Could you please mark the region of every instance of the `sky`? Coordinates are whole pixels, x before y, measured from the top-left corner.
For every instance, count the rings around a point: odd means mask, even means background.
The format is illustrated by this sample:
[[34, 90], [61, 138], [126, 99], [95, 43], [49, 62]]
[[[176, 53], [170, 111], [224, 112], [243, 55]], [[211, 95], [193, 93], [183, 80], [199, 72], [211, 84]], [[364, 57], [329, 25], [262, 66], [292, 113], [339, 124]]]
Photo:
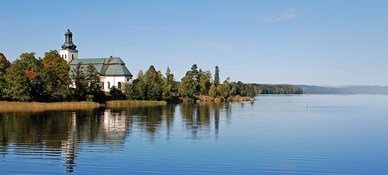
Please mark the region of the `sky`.
[[23, 0], [2, 0], [0, 16], [0, 51], [11, 61], [17, 59], [22, 52], [35, 52], [37, 57], [43, 57], [45, 52], [54, 49], [59, 50], [64, 41], [64, 34], [69, 27], [73, 34], [73, 40], [79, 51], [79, 58], [93, 58], [115, 56], [121, 57], [135, 77], [140, 70], [146, 71], [151, 64], [163, 72], [169, 67], [177, 80], [180, 80], [193, 64], [197, 64], [200, 69], [214, 71], [214, 66], [219, 66], [221, 80], [230, 77], [230, 81], [238, 81], [269, 84], [348, 85], [388, 85], [388, 0], [340, 0], [270, 0], [266, 1], [248, 0], [197, 0], [193, 1], [171, 0], [109, 0], [102, 1], [80, 0], [41, 0], [37, 1]]

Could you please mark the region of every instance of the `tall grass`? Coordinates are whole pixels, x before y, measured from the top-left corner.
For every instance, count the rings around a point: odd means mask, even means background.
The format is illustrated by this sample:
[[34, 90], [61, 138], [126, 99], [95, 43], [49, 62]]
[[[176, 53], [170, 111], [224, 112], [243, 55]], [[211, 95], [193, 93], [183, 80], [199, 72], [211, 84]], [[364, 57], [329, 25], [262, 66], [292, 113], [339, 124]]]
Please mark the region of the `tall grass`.
[[52, 102], [48, 103], [34, 102], [10, 102], [0, 101], [0, 112], [25, 111], [36, 111], [57, 110], [75, 110], [92, 109], [100, 107], [100, 103], [90, 102]]
[[165, 105], [168, 103], [164, 101], [147, 101], [129, 100], [112, 100], [114, 101], [109, 101], [107, 102], [107, 106], [108, 108], [117, 107], [123, 107], [140, 106], [150, 106]]
[[166, 105], [166, 102], [162, 101], [142, 101], [120, 100], [114, 100], [112, 101], [108, 101], [107, 104], [102, 104], [94, 102], [51, 102], [47, 103], [37, 102], [16, 102], [0, 101], [0, 112], [38, 112], [42, 111], [71, 110], [82, 110], [93, 109], [103, 107], [113, 108], [137, 106], [147, 106]]

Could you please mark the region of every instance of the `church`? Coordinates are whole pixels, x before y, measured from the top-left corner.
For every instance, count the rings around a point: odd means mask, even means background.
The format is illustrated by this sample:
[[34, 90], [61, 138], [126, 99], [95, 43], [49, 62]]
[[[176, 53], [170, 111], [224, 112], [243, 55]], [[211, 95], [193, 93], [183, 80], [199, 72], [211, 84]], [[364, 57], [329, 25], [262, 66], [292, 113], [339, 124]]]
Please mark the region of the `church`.
[[60, 53], [61, 57], [67, 61], [69, 65], [71, 70], [75, 68], [77, 64], [81, 63], [81, 68], [85, 68], [89, 65], [93, 65], [96, 69], [100, 77], [101, 86], [101, 90], [105, 91], [109, 91], [111, 87], [115, 86], [120, 89], [124, 86], [125, 83], [132, 83], [132, 75], [120, 57], [116, 57], [96, 58], [78, 58], [78, 50], [75, 50], [77, 46], [73, 43], [72, 32], [68, 29], [65, 35], [65, 43], [62, 45]]

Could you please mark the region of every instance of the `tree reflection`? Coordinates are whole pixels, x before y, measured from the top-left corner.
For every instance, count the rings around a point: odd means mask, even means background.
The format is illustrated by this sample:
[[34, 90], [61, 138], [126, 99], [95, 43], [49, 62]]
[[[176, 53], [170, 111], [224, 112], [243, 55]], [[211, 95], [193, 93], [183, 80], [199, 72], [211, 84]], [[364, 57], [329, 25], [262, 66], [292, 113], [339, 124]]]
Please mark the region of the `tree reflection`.
[[220, 113], [221, 110], [224, 111], [226, 116], [230, 118], [230, 112], [231, 114], [230, 108], [228, 103], [205, 103], [193, 104], [189, 103], [185, 104], [186, 103], [180, 105], [180, 110], [184, 123], [186, 127], [191, 133], [191, 139], [197, 139], [198, 137], [199, 131], [203, 131], [208, 132], [211, 130], [211, 123], [213, 119], [214, 125], [214, 129], [216, 139], [219, 133]]
[[[125, 141], [134, 131], [147, 134], [150, 140], [161, 139], [157, 136], [166, 136], [166, 140], [170, 138], [174, 127], [174, 123], [181, 122], [187, 132], [190, 133], [190, 138], [195, 140], [199, 137], [202, 137], [201, 132], [210, 135], [214, 129], [214, 134], [217, 139], [219, 133], [220, 121], [223, 117], [228, 121], [230, 117], [231, 110], [229, 104], [219, 103], [202, 103], [198, 104], [185, 104], [175, 105], [121, 108], [115, 109], [101, 109], [81, 111], [52, 111], [36, 113], [27, 112], [25, 113], [0, 113], [0, 153], [4, 159], [9, 154], [25, 156], [34, 151], [40, 151], [42, 158], [49, 157], [63, 162], [66, 168], [66, 172], [74, 172], [80, 145], [83, 143], [90, 145], [96, 145], [105, 147], [110, 150], [123, 147]], [[176, 108], [179, 108], [179, 113], [176, 115]], [[178, 115], [182, 117], [174, 117]]]

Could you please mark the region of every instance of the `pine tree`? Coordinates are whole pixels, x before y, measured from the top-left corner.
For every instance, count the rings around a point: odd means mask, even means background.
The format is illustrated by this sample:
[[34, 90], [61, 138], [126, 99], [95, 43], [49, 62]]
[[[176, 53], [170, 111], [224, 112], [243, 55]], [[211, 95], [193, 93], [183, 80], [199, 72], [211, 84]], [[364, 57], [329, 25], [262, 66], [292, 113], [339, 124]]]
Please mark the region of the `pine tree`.
[[76, 67], [71, 70], [71, 78], [73, 81], [75, 86], [74, 89], [74, 96], [77, 101], [82, 101], [86, 99], [87, 91], [87, 83], [85, 74], [83, 70], [82, 63], [83, 62], [79, 62]]
[[[87, 96], [91, 96], [89, 97], [94, 101], [101, 101], [101, 95], [103, 94], [101, 90], [100, 82], [100, 78], [96, 68], [92, 65], [91, 64], [87, 66], [85, 73], [85, 78], [87, 86], [86, 89]], [[88, 100], [90, 100], [89, 98]]]
[[160, 71], [156, 71], [156, 70], [152, 64], [146, 72], [145, 79], [146, 77], [147, 93], [147, 99], [150, 100], [162, 100], [163, 84], [163, 77]]
[[175, 102], [177, 101], [179, 97], [178, 94], [178, 90], [176, 84], [174, 80], [174, 76], [170, 71], [169, 67], [168, 67], [166, 72], [166, 76], [163, 89], [163, 100], [170, 102]]
[[214, 82], [215, 86], [218, 86], [220, 84], [219, 69], [217, 65], [215, 68]]

